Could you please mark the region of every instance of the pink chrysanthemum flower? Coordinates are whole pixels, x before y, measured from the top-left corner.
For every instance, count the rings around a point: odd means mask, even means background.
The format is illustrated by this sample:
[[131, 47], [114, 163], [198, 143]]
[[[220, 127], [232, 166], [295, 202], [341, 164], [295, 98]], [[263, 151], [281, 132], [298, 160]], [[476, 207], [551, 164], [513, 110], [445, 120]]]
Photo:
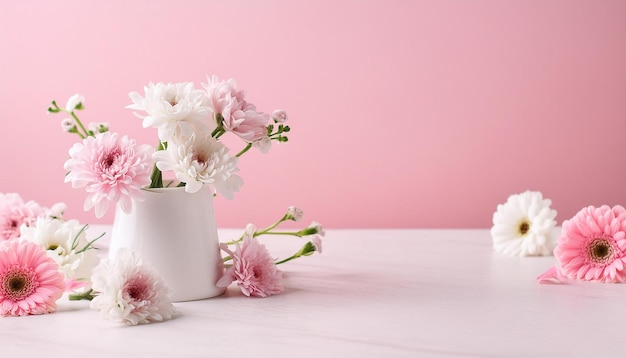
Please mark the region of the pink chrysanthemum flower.
[[138, 145], [126, 136], [121, 137], [116, 133], [106, 132], [84, 139], [82, 143], [77, 143], [69, 150], [70, 158], [64, 163], [64, 168], [70, 172], [65, 178], [65, 182], [71, 182], [73, 188], [85, 187], [89, 194], [84, 203], [84, 211], [95, 207], [95, 216], [101, 218], [106, 212], [110, 203], [119, 203], [124, 212], [129, 213], [132, 207], [132, 199], [143, 199], [141, 188], [150, 183], [150, 175], [152, 163], [151, 158], [154, 149], [148, 145]]
[[22, 224], [29, 226], [33, 224], [38, 217], [44, 217], [47, 213], [47, 209], [39, 205], [33, 201], [24, 202], [18, 194], [12, 193], [4, 194], [0, 193], [0, 240], [6, 240], [19, 237], [20, 235], [20, 228]]
[[104, 259], [94, 270], [91, 278], [93, 290], [97, 292], [97, 296], [91, 301], [91, 308], [99, 310], [102, 317], [113, 321], [132, 325], [143, 324], [171, 319], [174, 311], [170, 296], [170, 291], [156, 271], [131, 250], [124, 248], [117, 252], [115, 259]]
[[48, 257], [44, 248], [40, 245], [27, 241], [18, 239], [3, 242], [0, 248], [0, 315], [5, 316], [20, 316], [50, 313], [56, 311], [56, 302], [62, 295], [65, 288], [63, 275], [54, 260]]
[[626, 210], [621, 206], [610, 207], [605, 205], [598, 208], [591, 206], [582, 209], [571, 219], [563, 222], [561, 235], [558, 240], [554, 253], [563, 275], [568, 278], [588, 281], [611, 282], [626, 282], [626, 273], [624, 269], [626, 260]]
[[236, 89], [236, 82], [232, 79], [222, 81], [216, 75], [208, 79], [208, 83], [203, 85], [206, 90], [209, 106], [213, 112], [221, 114], [223, 118], [223, 127], [227, 130], [232, 132], [247, 142], [255, 142], [267, 137], [267, 124], [270, 119], [270, 114], [257, 111], [255, 105], [246, 101], [244, 92]]
[[284, 289], [282, 283], [283, 273], [277, 269], [273, 259], [267, 249], [255, 239], [251, 237], [247, 237], [241, 245], [237, 244], [235, 252], [232, 252], [225, 244], [221, 248], [232, 257], [233, 263], [225, 272], [223, 277], [217, 283], [217, 287], [226, 287], [235, 281], [245, 296], [265, 297], [283, 292]]

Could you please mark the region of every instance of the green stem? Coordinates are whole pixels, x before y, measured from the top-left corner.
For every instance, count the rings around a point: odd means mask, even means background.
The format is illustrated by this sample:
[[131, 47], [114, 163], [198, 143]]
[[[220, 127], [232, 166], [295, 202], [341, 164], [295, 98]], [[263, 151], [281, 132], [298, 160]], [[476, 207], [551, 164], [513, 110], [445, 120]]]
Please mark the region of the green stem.
[[241, 156], [245, 153], [252, 147], [252, 143], [248, 143], [240, 152], [236, 154], [236, 157], [240, 157]]
[[215, 113], [214, 116], [214, 121], [216, 122], [217, 126], [212, 133], [211, 136], [216, 139], [219, 139], [226, 131], [223, 126], [223, 118], [221, 114], [219, 113]]
[[[264, 229], [259, 231], [255, 231], [253, 234], [253, 237], [257, 237], [266, 234], [273, 234], [275, 233], [269, 231], [275, 228], [281, 223], [287, 220], [287, 215], [286, 215], [281, 218], [281, 219], [269, 226]], [[243, 241], [246, 237], [245, 233], [238, 239], [226, 242], [224, 242], [224, 244], [229, 245], [233, 245]], [[279, 235], [283, 235], [278, 233], [277, 233]]]
[[88, 300], [90, 301], [96, 296], [94, 295], [93, 294], [93, 289], [90, 289], [84, 293], [80, 294], [70, 294], [68, 297], [70, 301]]
[[149, 187], [152, 188], [163, 188], [162, 173], [157, 167], [156, 164], [153, 166], [153, 170], [151, 174], [151, 183]]
[[291, 232], [281, 231], [275, 232], [277, 231], [271, 232], [273, 231], [268, 231], [263, 233], [263, 234], [272, 235], [281, 235], [294, 236], [301, 237], [303, 236], [301, 232], [300, 231], [296, 232]]
[[271, 230], [275, 228], [287, 219], [287, 215], [284, 215], [283, 217], [271, 225], [262, 230], [258, 231], [255, 232], [253, 236], [255, 237], [264, 234], [268, 233]]
[[223, 135], [223, 131], [220, 127], [216, 127], [218, 128], [215, 128], [213, 132], [212, 131], [211, 136], [217, 139], [218, 138], [219, 138], [218, 134], [220, 134], [220, 137], [222, 133]]
[[[157, 168], [156, 163], [153, 166], [152, 172], [150, 177], [151, 181], [149, 188], [163, 188], [163, 185], [162, 172]], [[159, 141], [158, 148], [157, 146], [157, 151], [164, 150], [164, 147], [163, 142]]]
[[297, 253], [289, 257], [279, 261], [275, 262], [275, 266], [276, 265], [282, 264], [302, 256]]
[[79, 132], [78, 132], [81, 136], [83, 139], [90, 135], [89, 134], [89, 133], [77, 116], [76, 116], [74, 112], [73, 111], [69, 113], [73, 118], [77, 124], [79, 128], [83, 131], [84, 135]]
[[235, 240], [224, 242], [225, 245], [233, 245], [238, 243], [244, 240], [245, 236], [246, 235], [242, 235], [240, 238]]

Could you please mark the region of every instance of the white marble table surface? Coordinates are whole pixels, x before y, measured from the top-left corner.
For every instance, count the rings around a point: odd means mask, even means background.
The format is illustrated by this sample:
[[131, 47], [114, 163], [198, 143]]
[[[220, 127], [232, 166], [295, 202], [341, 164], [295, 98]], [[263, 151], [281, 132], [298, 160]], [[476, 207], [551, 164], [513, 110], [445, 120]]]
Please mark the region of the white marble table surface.
[[[262, 299], [245, 297], [233, 286], [221, 297], [194, 302], [176, 303], [177, 315], [172, 321], [140, 326], [120, 326], [101, 319], [98, 312], [90, 310], [86, 301], [72, 302], [61, 299], [57, 313], [39, 316], [0, 318], [0, 350], [3, 357], [29, 357], [40, 353], [44, 357], [349, 357], [624, 357], [626, 351], [626, 285], [618, 284], [577, 283], [570, 285], [538, 285], [535, 278], [555, 262], [553, 257], [533, 258], [502, 257], [492, 252], [489, 231], [485, 230], [327, 230], [322, 254], [303, 258], [281, 266], [288, 275], [284, 294]], [[272, 237], [264, 240], [272, 251], [290, 253], [303, 242], [294, 238]], [[221, 238], [235, 237], [233, 230], [220, 230]]]

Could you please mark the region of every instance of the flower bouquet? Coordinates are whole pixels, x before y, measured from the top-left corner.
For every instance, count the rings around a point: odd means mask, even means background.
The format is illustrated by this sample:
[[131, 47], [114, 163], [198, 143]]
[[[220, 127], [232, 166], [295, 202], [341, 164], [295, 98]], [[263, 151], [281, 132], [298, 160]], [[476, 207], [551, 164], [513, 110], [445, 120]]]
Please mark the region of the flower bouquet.
[[[63, 120], [62, 125], [65, 131], [78, 135], [82, 140], [70, 149], [70, 159], [65, 162], [64, 168], [69, 171], [64, 181], [71, 183], [74, 188], [85, 188], [88, 194], [84, 204], [84, 210], [95, 209], [95, 217], [103, 217], [111, 203], [117, 203], [127, 214], [132, 208], [132, 199], [142, 200], [143, 196], [142, 188], [162, 188], [172, 186], [184, 186], [186, 192], [195, 193], [205, 185], [209, 185], [222, 196], [231, 199], [243, 183], [242, 177], [236, 175], [238, 159], [254, 146], [264, 153], [268, 152], [273, 141], [287, 143], [290, 127], [284, 124], [288, 116], [284, 110], [274, 110], [270, 124], [270, 115], [258, 111], [254, 105], [246, 100], [244, 92], [237, 89], [234, 80], [221, 81], [213, 75], [203, 86], [203, 90], [195, 88], [193, 83], [151, 83], [144, 87], [144, 95], [134, 92], [129, 94], [133, 103], [126, 107], [137, 111], [135, 115], [143, 119], [143, 126], [156, 128], [158, 132], [158, 144], [156, 150], [148, 145], [138, 145], [133, 139], [110, 132], [108, 123], [91, 123], [86, 128], [75, 112], [84, 109], [84, 98], [78, 94], [71, 97], [63, 109], [54, 100], [48, 109], [50, 113], [64, 112], [72, 116]], [[219, 139], [228, 132], [234, 134], [243, 141], [243, 148], [234, 155]], [[163, 171], [170, 171], [179, 182], [163, 182]]]
[[[68, 172], [65, 178], [74, 188], [84, 188], [87, 194], [83, 207], [86, 211], [94, 209], [96, 217], [102, 217], [113, 203], [117, 217], [137, 219], [142, 206], [168, 206], [150, 204], [151, 195], [163, 196], [170, 192], [195, 197], [202, 205], [189, 208], [175, 207], [144, 220], [144, 224], [114, 225], [108, 258], [97, 254], [99, 236], [88, 241], [86, 233], [88, 226], [64, 218], [65, 204], [59, 203], [48, 209], [32, 201], [25, 203], [17, 193], [0, 194], [0, 314], [6, 316], [37, 314], [55, 312], [57, 301], [66, 291], [71, 299], [86, 299], [107, 319], [128, 324], [139, 324], [170, 319], [174, 313], [171, 296], [176, 294], [178, 277], [167, 276], [168, 266], [186, 266], [187, 262], [206, 261], [208, 266], [191, 265], [191, 270], [209, 267], [210, 274], [198, 275], [215, 289], [212, 294], [188, 299], [204, 298], [219, 294], [234, 282], [245, 296], [266, 297], [283, 291], [283, 274], [276, 266], [321, 251], [322, 226], [315, 222], [296, 231], [281, 231], [276, 228], [284, 222], [301, 220], [303, 211], [292, 206], [274, 223], [261, 229], [249, 223], [240, 238], [222, 243], [218, 242], [212, 200], [215, 194], [231, 199], [244, 182], [238, 174], [238, 159], [253, 147], [267, 154], [273, 142], [286, 143], [289, 129], [286, 112], [278, 109], [271, 115], [258, 111], [231, 79], [224, 81], [211, 76], [200, 90], [191, 83], [151, 83], [144, 87], [144, 94], [130, 93], [132, 104], [128, 105], [143, 122], [143, 126], [157, 128], [158, 140], [156, 148], [111, 131], [106, 123], [84, 124], [76, 113], [85, 109], [85, 99], [80, 95], [71, 96], [63, 108], [52, 100], [48, 113], [64, 113], [70, 116], [62, 120], [62, 129], [81, 138], [71, 148], [64, 167]], [[264, 235], [285, 235], [310, 238], [291, 256], [275, 259], [258, 239]], [[186, 216], [197, 218], [187, 227], [204, 226], [199, 232], [199, 238], [189, 241], [190, 232], [170, 231], [169, 237], [155, 238], [161, 230], [146, 231], [145, 227], [186, 220]], [[220, 139], [227, 134], [241, 139], [242, 145], [234, 155]], [[195, 260], [185, 255], [199, 255]]]

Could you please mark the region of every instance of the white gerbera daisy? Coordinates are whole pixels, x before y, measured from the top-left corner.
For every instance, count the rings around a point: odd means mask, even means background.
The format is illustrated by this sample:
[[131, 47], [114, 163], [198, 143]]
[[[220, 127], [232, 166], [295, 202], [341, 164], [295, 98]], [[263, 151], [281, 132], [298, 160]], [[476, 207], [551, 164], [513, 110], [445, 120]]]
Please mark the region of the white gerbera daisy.
[[201, 127], [210, 133], [216, 126], [212, 119], [208, 116], [211, 112], [205, 92], [200, 90], [196, 90], [191, 82], [150, 84], [144, 87], [145, 98], [135, 91], [129, 94], [133, 103], [126, 108], [147, 112], [146, 116], [135, 114], [143, 120], [143, 127], [157, 127], [160, 141], [168, 142], [176, 132], [185, 137], [189, 136], [194, 132], [194, 128]]
[[556, 224], [555, 219], [557, 212], [550, 208], [551, 200], [543, 198], [541, 192], [527, 191], [520, 194], [511, 195], [505, 204], [498, 205], [493, 217], [493, 226], [491, 230], [491, 234], [495, 251], [512, 256], [538, 256], [551, 255], [556, 243], [553, 231]]
[[[93, 268], [97, 265], [99, 260], [97, 250], [94, 250], [86, 236], [85, 225], [81, 225], [77, 220], [68, 220], [66, 221], [47, 217], [45, 218], [38, 218], [34, 225], [28, 227], [24, 225], [21, 228], [21, 237], [26, 240], [42, 245], [46, 250], [47, 255], [56, 262], [64, 276], [66, 281], [87, 281], [91, 275]], [[83, 286], [87, 290], [88, 285]]]
[[91, 309], [99, 310], [102, 317], [109, 320], [130, 325], [143, 324], [171, 319], [174, 311], [170, 296], [170, 291], [155, 270], [129, 249], [123, 248], [118, 250], [114, 259], [109, 258], [105, 259], [93, 270], [92, 281], [92, 287], [97, 294], [90, 304]]
[[180, 143], [176, 140], [169, 142], [167, 150], [154, 152], [153, 158], [158, 168], [162, 171], [172, 170], [177, 179], [185, 184], [185, 191], [192, 193], [200, 190], [204, 184], [210, 184], [218, 193], [231, 200], [243, 183], [242, 179], [233, 173], [238, 171], [237, 163], [238, 159], [236, 156], [231, 157], [228, 148], [209, 135], [198, 135], [194, 134], [188, 139]]

